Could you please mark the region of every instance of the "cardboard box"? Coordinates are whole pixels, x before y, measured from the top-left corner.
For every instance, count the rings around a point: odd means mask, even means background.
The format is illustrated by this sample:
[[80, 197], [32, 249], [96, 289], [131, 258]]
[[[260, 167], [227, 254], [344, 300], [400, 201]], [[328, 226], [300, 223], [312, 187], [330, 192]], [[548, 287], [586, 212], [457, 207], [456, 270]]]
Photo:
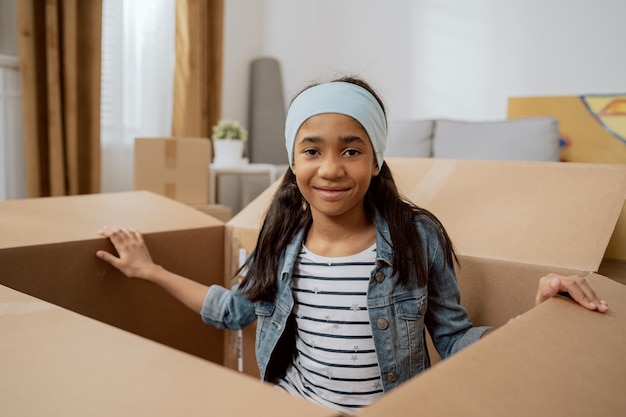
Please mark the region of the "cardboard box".
[[[621, 405], [616, 403], [626, 380], [626, 365], [622, 364], [623, 348], [626, 344], [626, 312], [622, 306], [626, 300], [626, 287], [610, 279], [589, 273], [597, 272], [626, 198], [626, 167], [614, 165], [575, 164], [536, 162], [475, 161], [394, 158], [387, 160], [402, 194], [419, 205], [432, 211], [443, 223], [455, 244], [461, 267], [457, 270], [462, 301], [475, 325], [504, 326], [463, 353], [436, 365], [430, 370], [365, 410], [358, 415], [399, 415], [412, 413], [418, 403], [420, 411], [430, 415], [553, 415], [557, 406], [561, 415], [586, 415], [600, 413], [615, 415]], [[590, 283], [611, 306], [609, 314], [591, 313], [569, 301], [555, 299], [533, 309], [538, 279], [549, 272], [589, 276]], [[239, 250], [252, 251], [263, 215], [277, 184], [274, 185], [238, 214], [226, 225], [226, 238], [231, 241], [229, 267], [232, 273]], [[258, 376], [254, 354], [254, 331], [249, 327], [241, 334], [231, 333], [226, 337], [225, 366], [234, 367], [243, 358], [243, 371]], [[545, 400], [551, 413], [542, 411], [535, 398]], [[565, 373], [562, 364], [572, 364], [573, 368]], [[448, 395], [447, 382], [454, 388], [454, 394]], [[431, 345], [429, 350], [436, 363], [437, 357]], [[471, 395], [460, 392], [470, 386]], [[508, 324], [509, 320], [519, 315], [523, 317]], [[590, 394], [573, 398], [572, 393]], [[478, 375], [466, 375], [468, 368]], [[498, 390], [506, 386], [506, 396]], [[228, 272], [226, 284], [232, 283]]]
[[221, 363], [223, 355], [223, 332], [203, 324], [198, 315], [185, 307], [153, 284], [127, 278], [94, 255], [98, 249], [114, 250], [109, 240], [99, 236], [97, 231], [109, 224], [135, 228], [143, 233], [154, 260], [168, 269], [200, 282], [208, 284], [223, 282], [224, 234], [224, 223], [183, 204], [150, 192], [133, 192], [4, 201], [0, 203], [0, 284], [4, 285], [101, 321], [209, 360]]
[[[597, 269], [626, 197], [626, 167], [577, 164], [396, 159], [388, 161], [403, 193], [440, 217], [456, 243], [461, 262], [459, 277], [463, 300], [476, 324], [503, 325], [494, 333], [408, 382], [357, 414], [363, 416], [424, 414], [446, 416], [471, 415], [490, 416], [621, 415], [626, 366], [622, 361], [626, 337], [626, 286], [591, 272], [587, 278], [592, 286], [611, 305], [607, 315], [588, 311], [560, 295], [532, 309], [538, 277], [549, 271], [584, 274]], [[78, 415], [106, 414], [200, 415], [319, 415], [338, 416], [302, 399], [295, 399], [250, 378], [182, 354], [145, 340], [121, 340], [133, 336], [95, 322], [68, 324], [40, 306], [27, 304], [16, 308], [0, 304], [0, 332], [10, 337], [0, 339], [0, 393], [0, 414], [15, 415], [9, 412], [24, 406], [25, 414], [69, 415], [75, 406]], [[239, 249], [253, 241], [276, 184], [225, 225], [234, 243], [228, 250], [227, 264], [238, 263]], [[508, 319], [522, 313], [521, 317], [507, 324]], [[37, 229], [26, 230], [26, 236], [36, 233]], [[68, 378], [54, 379], [61, 374]]]
[[227, 206], [219, 204], [205, 204], [203, 205], [191, 205], [193, 208], [211, 216], [225, 223], [232, 218], [232, 209]]
[[134, 152], [134, 190], [147, 190], [190, 205], [203, 205], [209, 203], [209, 167], [212, 155], [210, 138], [136, 138]]
[[302, 400], [248, 377], [196, 357], [128, 333], [10, 289], [0, 285], [0, 412], [1, 416], [48, 416], [69, 417], [100, 416], [149, 416], [153, 417], [190, 416], [204, 416], [237, 417], [251, 415], [262, 417], [331, 417], [336, 413]]

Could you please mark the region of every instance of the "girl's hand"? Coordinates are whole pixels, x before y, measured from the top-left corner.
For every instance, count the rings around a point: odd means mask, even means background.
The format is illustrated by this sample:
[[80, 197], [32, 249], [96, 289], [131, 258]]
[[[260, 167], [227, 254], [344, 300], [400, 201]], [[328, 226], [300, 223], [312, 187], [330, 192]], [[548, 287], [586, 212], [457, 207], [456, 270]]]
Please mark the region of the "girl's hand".
[[584, 307], [590, 310], [595, 310], [603, 313], [608, 310], [608, 304], [603, 300], [598, 297], [585, 279], [577, 276], [565, 276], [552, 273], [540, 278], [535, 303], [536, 305], [556, 295], [560, 292], [567, 292], [577, 302]]
[[142, 278], [147, 279], [150, 275], [150, 271], [155, 266], [141, 234], [134, 230], [130, 230], [114, 227], [105, 227], [99, 231], [99, 234], [110, 239], [116, 250], [118, 255], [117, 257], [112, 254], [102, 250], [96, 252], [96, 256], [112, 265], [128, 277]]

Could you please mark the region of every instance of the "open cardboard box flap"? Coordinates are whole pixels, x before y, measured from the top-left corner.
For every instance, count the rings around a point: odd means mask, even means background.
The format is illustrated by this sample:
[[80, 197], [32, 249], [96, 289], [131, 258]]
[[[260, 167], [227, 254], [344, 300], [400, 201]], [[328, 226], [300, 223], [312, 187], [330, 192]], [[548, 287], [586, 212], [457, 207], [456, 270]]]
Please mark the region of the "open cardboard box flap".
[[182, 204], [148, 191], [125, 192], [72, 196], [10, 200], [2, 202], [2, 215], [0, 219], [0, 249], [25, 246], [98, 239], [98, 229], [105, 226], [132, 227], [146, 234], [198, 228], [221, 224], [220, 221], [195, 210], [188, 209], [185, 216], [180, 216]]
[[442, 222], [451, 236], [459, 255], [485, 258], [585, 272], [597, 272], [626, 198], [626, 167], [617, 165], [529, 162], [389, 158], [387, 162], [392, 170], [400, 191], [416, 204], [433, 212]]

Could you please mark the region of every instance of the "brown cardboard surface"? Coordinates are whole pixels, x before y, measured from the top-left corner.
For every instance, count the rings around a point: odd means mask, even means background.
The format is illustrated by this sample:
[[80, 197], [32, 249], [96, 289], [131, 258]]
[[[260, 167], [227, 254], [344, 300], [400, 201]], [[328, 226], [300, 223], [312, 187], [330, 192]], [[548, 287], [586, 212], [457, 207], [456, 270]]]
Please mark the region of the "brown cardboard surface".
[[545, 302], [461, 352], [400, 387], [360, 413], [362, 417], [387, 415], [412, 415], [418, 406], [420, 413], [431, 416], [556, 416], [623, 415], [624, 407], [622, 394], [626, 386], [626, 367], [622, 361], [626, 339], [626, 286], [599, 275], [592, 275], [587, 278], [595, 291], [603, 295], [610, 306], [609, 312], [605, 314], [587, 311], [565, 297], [559, 297]]
[[626, 205], [621, 214], [606, 251], [605, 258], [606, 259], [619, 262], [626, 263]]
[[284, 416], [319, 417], [336, 415], [328, 410], [292, 396], [258, 381], [198, 358], [136, 336], [10, 289], [0, 284], [0, 416], [154, 416], [229, 416], [236, 417], [249, 415], [279, 417]]
[[[484, 326], [499, 327], [508, 323], [510, 319], [518, 316], [533, 308], [539, 278], [551, 272], [566, 275], [586, 275], [586, 273], [567, 269], [533, 265], [459, 255], [459, 263], [456, 268], [458, 284], [462, 295], [462, 304], [467, 310], [472, 322], [475, 326]], [[432, 364], [438, 363], [440, 358], [430, 339], [427, 338], [428, 348]]]
[[232, 209], [228, 206], [217, 204], [206, 204], [204, 205], [191, 205], [192, 207], [221, 221], [225, 223], [232, 218]]
[[209, 167], [211, 160], [211, 141], [207, 138], [136, 138], [134, 146], [134, 189], [151, 191], [187, 204], [198, 205], [209, 203]]
[[614, 280], [626, 285], [626, 262], [608, 261], [604, 261], [600, 266], [598, 273], [601, 275], [607, 276]]
[[223, 223], [190, 207], [153, 193], [133, 192], [4, 201], [0, 203], [0, 283], [79, 313], [213, 361], [222, 363], [223, 353], [223, 332], [203, 324], [199, 317], [157, 287], [142, 281], [129, 279], [94, 255], [98, 249], [114, 250], [108, 239], [98, 236], [98, 230], [106, 225], [132, 227], [142, 232], [155, 262], [182, 275], [207, 284], [223, 281]]
[[394, 173], [398, 188], [411, 200], [435, 213], [445, 226], [461, 254], [521, 263], [596, 272], [622, 209], [626, 195], [626, 167], [615, 165], [533, 162], [516, 162], [389, 158], [387, 162]]

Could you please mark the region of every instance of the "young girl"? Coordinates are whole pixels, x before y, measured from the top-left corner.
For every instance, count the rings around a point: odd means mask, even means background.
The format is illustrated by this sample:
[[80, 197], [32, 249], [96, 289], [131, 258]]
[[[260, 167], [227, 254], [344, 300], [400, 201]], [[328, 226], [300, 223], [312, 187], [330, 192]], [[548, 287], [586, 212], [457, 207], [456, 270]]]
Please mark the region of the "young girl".
[[[208, 287], [174, 274], [154, 264], [139, 232], [109, 227], [100, 232], [111, 239], [119, 256], [100, 251], [96, 255], [120, 269], [125, 275], [155, 282], [199, 314], [205, 322], [220, 328], [239, 329], [257, 320], [256, 354], [261, 377], [290, 392], [345, 413], [352, 413], [430, 366], [425, 337], [427, 328], [442, 359], [474, 342], [491, 330], [486, 327], [473, 327], [460, 303], [454, 268], [455, 254], [445, 229], [433, 214], [401, 198], [384, 159], [387, 127], [383, 103], [369, 85], [359, 79], [345, 78], [304, 89], [292, 102], [286, 119], [285, 136], [290, 165], [268, 209], [255, 250], [246, 263], [247, 273], [240, 284], [231, 290], [215, 285]], [[608, 307], [595, 294], [583, 278], [549, 275], [540, 279], [536, 304], [564, 290], [587, 309], [605, 312]]]

